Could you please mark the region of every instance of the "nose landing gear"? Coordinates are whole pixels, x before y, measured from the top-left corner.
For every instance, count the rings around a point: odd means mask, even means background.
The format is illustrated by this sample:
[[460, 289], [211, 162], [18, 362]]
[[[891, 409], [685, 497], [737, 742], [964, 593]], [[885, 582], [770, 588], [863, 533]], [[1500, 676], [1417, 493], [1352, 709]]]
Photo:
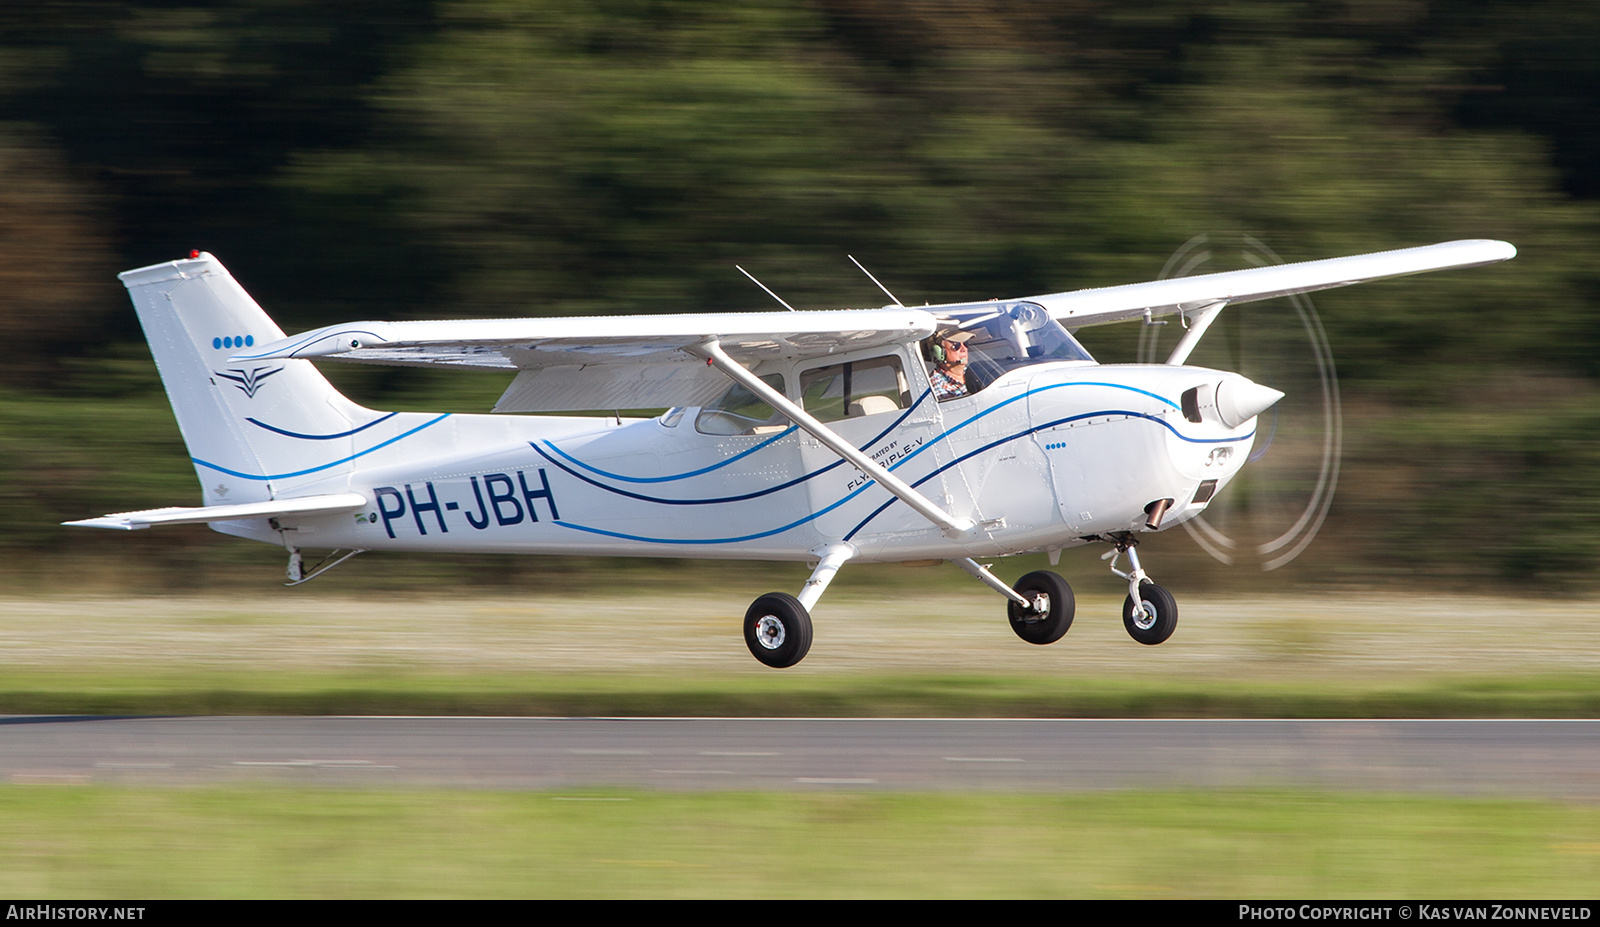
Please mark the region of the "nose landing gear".
[[[1115, 540], [1116, 547], [1101, 558], [1110, 560], [1110, 571], [1128, 582], [1129, 593], [1123, 607], [1124, 627], [1134, 640], [1144, 645], [1156, 645], [1168, 640], [1175, 631], [1178, 614], [1175, 599], [1169, 591], [1151, 581], [1143, 569], [1136, 552], [1136, 541], [1129, 536]], [[1132, 570], [1124, 571], [1117, 569], [1117, 560], [1124, 552], [1128, 555]]]
[[1125, 628], [1133, 639], [1141, 644], [1156, 645], [1166, 641], [1175, 630], [1177, 619], [1175, 599], [1168, 590], [1156, 584], [1147, 582], [1139, 587], [1140, 599], [1137, 609], [1131, 595], [1124, 601], [1123, 616]]

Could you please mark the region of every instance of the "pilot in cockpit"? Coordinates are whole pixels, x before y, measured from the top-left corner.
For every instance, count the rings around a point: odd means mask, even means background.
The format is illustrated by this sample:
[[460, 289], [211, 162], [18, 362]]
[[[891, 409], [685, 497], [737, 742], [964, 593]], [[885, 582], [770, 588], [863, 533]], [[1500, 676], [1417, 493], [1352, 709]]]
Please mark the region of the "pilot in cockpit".
[[936, 365], [930, 374], [931, 385], [935, 398], [940, 401], [962, 397], [971, 392], [967, 380], [968, 350], [966, 342], [974, 336], [971, 332], [964, 332], [954, 329], [946, 329], [935, 334], [928, 349], [929, 357]]

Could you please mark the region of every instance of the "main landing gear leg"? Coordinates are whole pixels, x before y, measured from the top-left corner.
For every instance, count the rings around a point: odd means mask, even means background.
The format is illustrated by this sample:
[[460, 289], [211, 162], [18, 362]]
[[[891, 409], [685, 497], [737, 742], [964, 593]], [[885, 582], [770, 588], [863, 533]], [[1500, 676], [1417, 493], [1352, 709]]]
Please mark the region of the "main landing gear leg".
[[[1165, 642], [1175, 631], [1178, 613], [1175, 599], [1169, 591], [1151, 581], [1143, 569], [1136, 551], [1136, 541], [1129, 536], [1116, 540], [1116, 548], [1101, 557], [1111, 561], [1110, 568], [1113, 573], [1127, 581], [1129, 592], [1124, 604], [1123, 615], [1125, 628], [1132, 638], [1141, 644], [1156, 645]], [[1117, 560], [1122, 553], [1127, 553], [1132, 570], [1124, 571], [1117, 569]]]
[[820, 559], [798, 597], [776, 592], [763, 595], [752, 604], [744, 619], [744, 633], [748, 648], [758, 661], [772, 668], [786, 668], [799, 663], [808, 652], [812, 639], [812, 625], [810, 612], [842, 565], [857, 554], [857, 549], [851, 544], [836, 544], [810, 551]]
[[988, 569], [969, 558], [951, 561], [1008, 598], [1008, 618], [1015, 633], [1026, 642], [1042, 645], [1052, 643], [1060, 639], [1070, 627], [1075, 613], [1075, 601], [1070, 587], [1062, 577], [1050, 571], [1037, 571], [1026, 575], [1013, 587], [1008, 587]]

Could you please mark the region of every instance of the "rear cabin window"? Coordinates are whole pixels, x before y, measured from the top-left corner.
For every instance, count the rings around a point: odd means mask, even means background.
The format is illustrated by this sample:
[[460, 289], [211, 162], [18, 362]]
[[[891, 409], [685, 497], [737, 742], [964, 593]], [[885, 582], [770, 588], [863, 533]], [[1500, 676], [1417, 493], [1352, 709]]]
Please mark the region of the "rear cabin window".
[[909, 389], [899, 356], [893, 355], [811, 369], [801, 374], [802, 407], [820, 421], [828, 422], [906, 409], [910, 403]]
[[[702, 434], [727, 436], [776, 433], [789, 426], [788, 419], [742, 385], [735, 383], [714, 402], [704, 407], [695, 418], [695, 427]], [[759, 378], [777, 392], [784, 393], [784, 380], [782, 374], [770, 374]]]

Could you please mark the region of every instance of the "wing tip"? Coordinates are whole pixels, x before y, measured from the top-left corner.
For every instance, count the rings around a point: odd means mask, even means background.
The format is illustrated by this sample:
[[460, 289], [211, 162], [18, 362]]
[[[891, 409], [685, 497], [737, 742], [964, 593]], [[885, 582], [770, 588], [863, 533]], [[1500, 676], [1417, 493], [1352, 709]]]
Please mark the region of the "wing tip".
[[1462, 262], [1453, 266], [1460, 267], [1481, 266], [1510, 260], [1518, 256], [1518, 249], [1512, 244], [1503, 240], [1489, 239], [1469, 239], [1444, 243], [1441, 247], [1451, 247], [1471, 254], [1471, 260]]
[[1518, 253], [1518, 249], [1512, 244], [1505, 241], [1495, 240], [1491, 240], [1490, 243], [1498, 253], [1496, 260], [1500, 261], [1509, 260], [1516, 257]]

